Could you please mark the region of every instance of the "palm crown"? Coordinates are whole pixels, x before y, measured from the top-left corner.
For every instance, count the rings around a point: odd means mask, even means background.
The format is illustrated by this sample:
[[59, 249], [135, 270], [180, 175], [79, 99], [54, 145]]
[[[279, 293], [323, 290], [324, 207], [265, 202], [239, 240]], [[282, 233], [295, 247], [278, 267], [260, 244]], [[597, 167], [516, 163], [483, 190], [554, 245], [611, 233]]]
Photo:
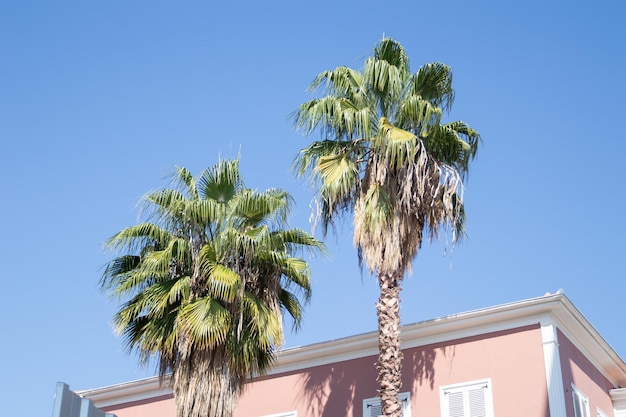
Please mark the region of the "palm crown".
[[[275, 349], [283, 341], [282, 312], [288, 313], [297, 328], [302, 317], [302, 302], [310, 297], [310, 272], [306, 262], [293, 254], [299, 249], [321, 250], [323, 244], [299, 229], [283, 229], [291, 202], [289, 194], [276, 188], [261, 192], [245, 188], [240, 176], [237, 160], [220, 162], [194, 178], [186, 168], [178, 168], [175, 175], [176, 186], [149, 193], [145, 196], [147, 221], [125, 229], [110, 238], [107, 247], [124, 253], [110, 262], [103, 273], [102, 286], [112, 295], [126, 300], [113, 319], [117, 330], [124, 335], [128, 348], [137, 351], [144, 362], [154, 356], [158, 357], [160, 376], [173, 370], [174, 388], [179, 416], [208, 416], [229, 415], [245, 379], [252, 374], [263, 373], [273, 362]], [[228, 398], [216, 397], [229, 390]], [[227, 389], [219, 388], [227, 380]]]
[[[424, 65], [415, 73], [410, 72], [408, 57], [400, 43], [386, 37], [376, 45], [373, 55], [367, 59], [362, 72], [343, 66], [320, 73], [311, 84], [310, 90], [326, 93], [301, 105], [294, 115], [295, 126], [308, 134], [319, 130], [323, 140], [316, 141], [300, 152], [293, 166], [299, 176], [309, 175], [318, 183], [321, 208], [320, 216], [325, 231], [339, 214], [355, 211], [355, 243], [372, 271], [382, 268], [382, 272], [410, 266], [410, 262], [421, 243], [424, 228], [436, 235], [440, 226], [452, 226], [455, 239], [461, 236], [463, 229], [462, 181], [476, 152], [481, 136], [463, 121], [442, 123], [442, 114], [451, 107], [454, 97], [451, 68], [439, 62]], [[381, 234], [392, 226], [394, 217], [402, 217], [414, 224], [394, 242], [381, 243]], [[387, 262], [379, 257], [383, 247], [379, 244], [370, 252], [373, 238], [384, 246], [393, 244], [395, 253], [402, 249], [404, 261], [397, 258]]]

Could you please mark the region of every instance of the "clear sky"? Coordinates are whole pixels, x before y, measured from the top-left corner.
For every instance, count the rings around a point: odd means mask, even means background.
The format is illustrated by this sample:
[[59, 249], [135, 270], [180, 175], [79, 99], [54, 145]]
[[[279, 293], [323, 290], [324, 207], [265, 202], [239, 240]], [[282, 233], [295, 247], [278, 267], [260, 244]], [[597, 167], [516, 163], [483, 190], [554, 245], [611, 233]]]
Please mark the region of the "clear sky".
[[[288, 169], [296, 153], [309, 141], [293, 129], [289, 114], [310, 97], [305, 88], [319, 72], [344, 64], [358, 69], [384, 33], [405, 45], [415, 71], [423, 62], [442, 61], [453, 67], [457, 99], [448, 120], [464, 119], [482, 134], [484, 140], [465, 187], [469, 239], [446, 255], [444, 242], [424, 245], [405, 284], [401, 313], [404, 324], [533, 297], [561, 288], [621, 356], [626, 356], [625, 310], [626, 270], [624, 259], [626, 173], [622, 165], [626, 149], [623, 121], [626, 108], [626, 4], [622, 1], [409, 1], [223, 2], [216, 6], [207, 1], [62, 1], [0, 0], [0, 141], [2, 290], [0, 356], [4, 358], [3, 415], [15, 417], [50, 415], [56, 381], [66, 382], [74, 389], [95, 388], [154, 375], [154, 368], [141, 369], [112, 331], [110, 320], [117, 306], [98, 291], [101, 266], [111, 257], [102, 251], [102, 243], [115, 232], [138, 221], [138, 201], [145, 192], [167, 185], [166, 177], [177, 164], [195, 173], [223, 158], [239, 157], [246, 184], [253, 188], [281, 187], [292, 193], [296, 202], [290, 225], [307, 228], [311, 195], [306, 183], [293, 177]], [[375, 330], [376, 281], [367, 274], [360, 278], [349, 221], [326, 239], [332, 255], [327, 259], [313, 259], [313, 294], [300, 333], [287, 336], [287, 348]]]

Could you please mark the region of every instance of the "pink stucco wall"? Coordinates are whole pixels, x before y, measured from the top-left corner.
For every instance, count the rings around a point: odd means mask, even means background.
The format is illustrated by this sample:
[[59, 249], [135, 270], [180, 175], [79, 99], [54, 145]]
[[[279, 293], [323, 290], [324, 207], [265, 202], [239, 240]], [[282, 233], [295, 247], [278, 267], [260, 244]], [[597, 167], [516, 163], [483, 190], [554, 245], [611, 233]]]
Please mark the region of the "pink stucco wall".
[[[487, 378], [492, 379], [495, 416], [549, 417], [541, 335], [539, 325], [521, 328], [405, 350], [404, 355], [403, 390], [411, 392], [413, 417], [441, 417], [439, 387], [447, 385]], [[362, 417], [362, 399], [376, 396], [376, 377], [374, 365], [377, 357], [373, 356], [270, 377], [251, 382], [240, 400], [235, 417], [262, 416], [297, 411], [298, 417], [329, 417], [333, 416]]]
[[172, 395], [166, 395], [153, 398], [146, 400], [139, 401], [108, 407], [102, 407], [102, 410], [108, 413], [112, 413], [119, 417], [176, 417], [174, 400]]
[[608, 417], [613, 417], [613, 406], [609, 391], [614, 387], [607, 378], [598, 371], [598, 370], [568, 338], [560, 331], [558, 332], [559, 352], [563, 376], [563, 380], [565, 395], [565, 401], [567, 412], [567, 416], [574, 416], [572, 389], [572, 384], [589, 399], [589, 405], [590, 415], [595, 416], [599, 407]]
[[[452, 384], [490, 378], [492, 383], [495, 416], [520, 417], [549, 417], [541, 335], [539, 325], [529, 326], [404, 350], [403, 390], [411, 393], [412, 417], [441, 417], [439, 387]], [[299, 417], [362, 417], [362, 400], [376, 396], [376, 386], [375, 356], [371, 356], [257, 379], [249, 383], [246, 390], [240, 400], [234, 417], [257, 417], [296, 411]], [[106, 411], [115, 413], [119, 417], [175, 417], [173, 400], [169, 396], [159, 398], [152, 402], [126, 404], [122, 407], [109, 407]]]

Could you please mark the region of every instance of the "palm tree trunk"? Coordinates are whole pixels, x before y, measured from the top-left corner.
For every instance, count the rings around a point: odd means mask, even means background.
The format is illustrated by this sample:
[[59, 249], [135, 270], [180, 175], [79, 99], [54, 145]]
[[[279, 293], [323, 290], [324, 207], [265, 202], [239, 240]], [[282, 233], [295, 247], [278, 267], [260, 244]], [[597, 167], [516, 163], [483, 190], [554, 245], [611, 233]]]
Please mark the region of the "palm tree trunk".
[[379, 300], [376, 306], [378, 319], [379, 341], [379, 355], [376, 367], [378, 372], [379, 395], [384, 416], [389, 417], [402, 417], [402, 408], [398, 397], [402, 384], [401, 375], [402, 357], [400, 334], [400, 293], [402, 281], [402, 276], [398, 274], [379, 274], [378, 279], [380, 290]]
[[233, 376], [224, 358], [220, 355], [216, 355], [216, 351], [206, 352], [200, 352], [196, 351], [179, 363], [173, 374], [173, 388], [176, 407], [177, 417], [232, 417], [241, 389], [241, 383], [236, 376]]

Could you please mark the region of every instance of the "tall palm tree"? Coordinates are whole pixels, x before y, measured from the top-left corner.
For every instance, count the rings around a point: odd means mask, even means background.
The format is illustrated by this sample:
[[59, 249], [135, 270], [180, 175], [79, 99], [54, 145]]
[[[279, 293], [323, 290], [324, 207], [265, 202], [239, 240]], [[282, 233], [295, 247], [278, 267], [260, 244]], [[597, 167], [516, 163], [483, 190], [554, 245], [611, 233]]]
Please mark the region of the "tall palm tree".
[[318, 131], [323, 137], [300, 152], [293, 163], [297, 176], [309, 176], [318, 187], [320, 210], [319, 216], [325, 231], [343, 214], [353, 214], [355, 244], [361, 266], [365, 263], [371, 273], [376, 275], [380, 289], [377, 311], [379, 336], [378, 381], [382, 408], [385, 416], [399, 416], [403, 412], [397, 397], [401, 387], [400, 292], [404, 276], [421, 246], [425, 234], [436, 238], [440, 230], [451, 230], [454, 242], [462, 236], [464, 223], [463, 180], [480, 140], [479, 134], [464, 122], [442, 123], [442, 114], [450, 109], [454, 97], [451, 68], [439, 62], [424, 65], [415, 73], [411, 73], [408, 56], [399, 42], [385, 37], [378, 43], [360, 71], [343, 66], [320, 73], [309, 87], [313, 91], [321, 91], [320, 96], [302, 104], [293, 116], [295, 127], [309, 134]]
[[115, 328], [124, 336], [128, 351], [137, 351], [144, 365], [152, 358], [157, 359], [162, 380], [170, 371], [178, 417], [224, 417], [231, 416], [244, 383], [249, 376], [263, 373], [272, 365], [276, 349], [283, 340], [283, 312], [288, 313], [297, 329], [302, 317], [303, 304], [310, 296], [310, 273], [307, 262], [293, 255], [299, 249], [323, 250], [322, 244], [304, 231], [284, 228], [292, 200], [288, 193], [279, 189], [271, 189], [261, 192], [245, 188], [240, 175], [238, 160], [223, 160], [193, 177], [186, 168], [177, 168], [174, 187], [151, 192], [145, 196], [146, 221], [122, 230], [107, 241], [108, 248], [122, 254], [107, 264], [101, 281], [104, 291], [125, 301], [114, 317]]

